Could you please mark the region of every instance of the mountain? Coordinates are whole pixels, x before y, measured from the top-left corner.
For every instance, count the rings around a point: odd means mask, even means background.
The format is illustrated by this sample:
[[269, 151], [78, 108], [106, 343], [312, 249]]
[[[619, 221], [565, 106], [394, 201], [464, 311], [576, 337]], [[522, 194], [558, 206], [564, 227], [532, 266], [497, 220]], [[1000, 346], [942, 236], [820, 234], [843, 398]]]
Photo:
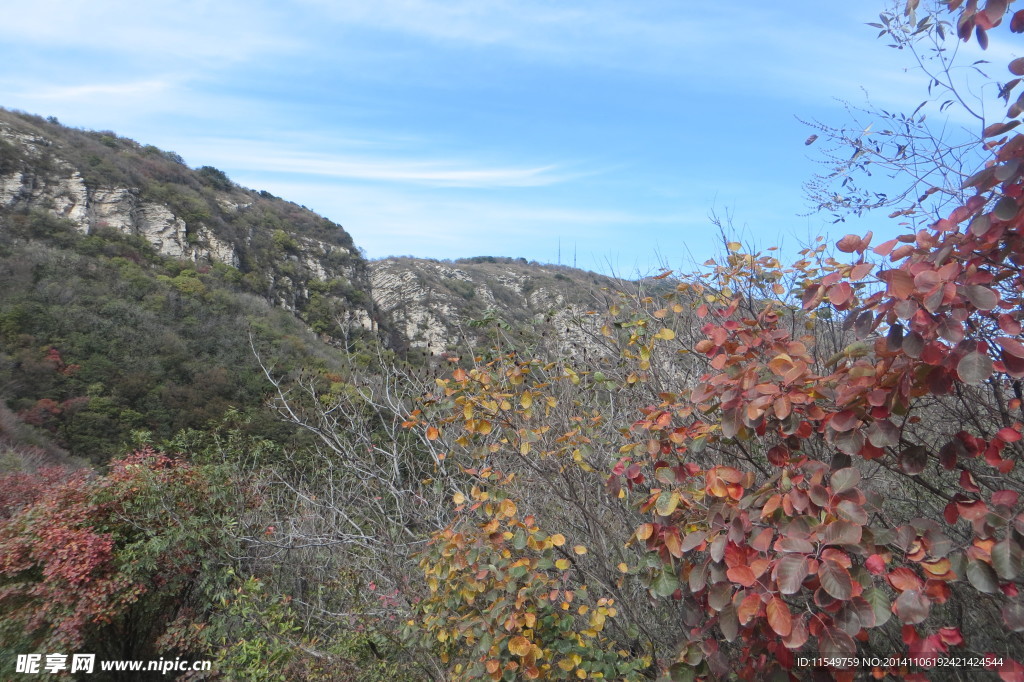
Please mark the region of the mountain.
[[342, 226], [269, 193], [240, 187], [214, 167], [189, 168], [178, 155], [110, 133], [72, 129], [50, 119], [0, 109], [0, 395], [9, 411], [2, 422], [21, 426], [0, 427], [0, 444], [44, 463], [68, 455], [103, 462], [135, 438], [168, 438], [184, 429], [198, 429], [237, 411], [256, 433], [278, 440], [290, 438], [263, 406], [268, 387], [252, 346], [279, 372], [335, 372], [346, 362], [371, 368], [385, 352], [421, 366], [495, 345], [524, 349], [542, 343], [568, 355], [593, 347], [598, 336], [589, 311], [603, 309], [620, 281], [578, 269], [509, 258], [481, 257], [450, 261], [397, 257], [367, 262]]
[[139, 439], [164, 440], [187, 429], [200, 429], [231, 414], [255, 434], [281, 442], [293, 437], [264, 406], [267, 384], [253, 348], [278, 371], [333, 371], [342, 359], [338, 348], [351, 353], [376, 344], [380, 320], [370, 295], [369, 267], [343, 228], [308, 210], [266, 193], [240, 188], [214, 168], [189, 169], [177, 155], [107, 133], [76, 130], [38, 117], [0, 110], [0, 396], [12, 412], [0, 414], [0, 449], [30, 463], [50, 463], [68, 456], [101, 463]]
[[215, 167], [189, 168], [178, 155], [105, 132], [83, 131], [62, 126], [54, 120], [0, 110], [0, 211], [7, 216], [41, 211], [64, 220], [84, 235], [109, 230], [146, 239], [160, 255], [208, 265], [218, 263], [237, 270], [243, 288], [299, 315], [313, 327], [327, 332], [338, 319], [355, 328], [374, 331], [376, 324], [369, 288], [367, 265], [345, 229], [305, 208], [270, 195], [237, 186]]

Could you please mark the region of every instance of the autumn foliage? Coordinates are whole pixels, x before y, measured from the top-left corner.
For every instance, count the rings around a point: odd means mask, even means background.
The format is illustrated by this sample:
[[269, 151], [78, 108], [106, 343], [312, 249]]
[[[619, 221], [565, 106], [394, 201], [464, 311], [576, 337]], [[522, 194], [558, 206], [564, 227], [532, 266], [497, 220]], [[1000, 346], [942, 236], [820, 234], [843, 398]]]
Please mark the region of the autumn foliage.
[[208, 647], [203, 631], [216, 595], [226, 591], [232, 577], [223, 557], [226, 548], [223, 530], [229, 507], [224, 487], [209, 477], [212, 472], [147, 448], [110, 463], [110, 472], [102, 477], [85, 470], [46, 469], [36, 473], [7, 474], [0, 479], [0, 611], [3, 615], [0, 633], [6, 645], [20, 652], [86, 651], [109, 656], [145, 657], [158, 654], [196, 652]]
[[[1006, 680], [1023, 680], [1024, 484], [1020, 476], [1024, 411], [1024, 135], [1007, 135], [1019, 121], [986, 127], [984, 143], [994, 158], [964, 183], [965, 201], [929, 226], [874, 246], [871, 233], [841, 238], [832, 257], [823, 246], [809, 248], [788, 268], [772, 255], [744, 253], [737, 242], [697, 280], [682, 281], [674, 291], [640, 299], [628, 318], [616, 307], [601, 332], [618, 346], [623, 392], [648, 383], [659, 397], [620, 427], [625, 439], [600, 444], [616, 454], [611, 462], [579, 457], [580, 426], [595, 416], [578, 397], [575, 424], [521, 423], [525, 409], [547, 411], [559, 404], [557, 385], [584, 380], [601, 390], [605, 373], [570, 363], [541, 365], [510, 355], [453, 374], [427, 403], [427, 438], [440, 439], [470, 461], [498, 462], [504, 475], [463, 464], [466, 473], [493, 491], [456, 495], [458, 521], [434, 539], [422, 563], [432, 590], [420, 624], [441, 641], [459, 674], [509, 680], [521, 669], [529, 678], [559, 678], [558, 657], [526, 614], [553, 607], [569, 585], [584, 586], [601, 570], [573, 565], [558, 585], [546, 538], [533, 525], [544, 523], [544, 501], [529, 498], [531, 515], [522, 520], [500, 511], [517, 494], [530, 495], [507, 472], [535, 468], [529, 461], [561, 458], [561, 467], [605, 468], [605, 501], [618, 500], [623, 518], [639, 519], [620, 542], [640, 554], [619, 567], [627, 583], [604, 581], [605, 589], [626, 590], [631, 580], [678, 617], [676, 650], [648, 659], [623, 651], [624, 659], [676, 679], [757, 678], [775, 672], [794, 679], [812, 675], [796, 656], [903, 658], [866, 668], [876, 678], [928, 679], [948, 674], [940, 662], [954, 656], [980, 657], [976, 664]], [[983, 10], [968, 2], [958, 20], [959, 36], [983, 41], [1000, 21], [1008, 3], [989, 3]], [[671, 349], [694, 381], [666, 388], [658, 349]], [[828, 661], [812, 674], [850, 681], [865, 669]], [[557, 430], [551, 448], [536, 447], [548, 427]], [[610, 677], [595, 667], [579, 667], [577, 677]], [[521, 567], [522, 585], [502, 576], [509, 567]], [[1012, 31], [1024, 31], [1024, 12], [1011, 20]], [[452, 609], [444, 619], [436, 611], [445, 602]], [[700, 334], [686, 335], [686, 324], [696, 324]], [[602, 647], [577, 636], [578, 646]], [[543, 368], [548, 378], [530, 381]]]

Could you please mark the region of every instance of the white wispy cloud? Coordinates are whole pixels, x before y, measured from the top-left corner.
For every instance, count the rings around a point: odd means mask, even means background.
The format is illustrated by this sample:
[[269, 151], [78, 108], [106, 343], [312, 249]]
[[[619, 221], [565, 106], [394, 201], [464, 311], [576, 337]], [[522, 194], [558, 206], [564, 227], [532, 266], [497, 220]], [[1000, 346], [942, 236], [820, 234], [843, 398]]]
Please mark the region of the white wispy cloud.
[[337, 182], [291, 180], [244, 174], [234, 178], [243, 184], [259, 187], [301, 203], [343, 225], [370, 257], [411, 254], [442, 259], [478, 255], [521, 256], [553, 263], [561, 243], [564, 263], [575, 249], [582, 267], [603, 267], [611, 260], [629, 270], [657, 262], [658, 239], [662, 245], [671, 244], [674, 253], [683, 242], [698, 244], [715, 235], [704, 209], [630, 211], [617, 206], [581, 206], [581, 202], [560, 196], [545, 203], [538, 201], [522, 202], [505, 195], [483, 198], [459, 194], [439, 196], [428, 190], [415, 191], [390, 185], [360, 186]]
[[[458, 188], [493, 188], [540, 187], [563, 183], [581, 177], [593, 174], [597, 171], [570, 171], [558, 164], [551, 163], [535, 165], [488, 164], [466, 159], [419, 157], [397, 157], [393, 153], [373, 155], [365, 152], [354, 154], [344, 148], [350, 146], [333, 139], [331, 145], [343, 148], [336, 152], [311, 152], [298, 147], [290, 147], [258, 140], [222, 138], [208, 139], [196, 140], [178, 150], [188, 158], [192, 151], [222, 167], [251, 169], [262, 174], [289, 174], [364, 181]], [[360, 143], [360, 136], [349, 137], [357, 147], [374, 146], [369, 143]]]
[[100, 97], [106, 98], [113, 97], [121, 98], [150, 97], [163, 94], [170, 90], [174, 86], [171, 82], [163, 80], [144, 80], [140, 81], [107, 83], [92, 83], [76, 85], [35, 87], [21, 92], [22, 97], [40, 100], [54, 100], [75, 101]]

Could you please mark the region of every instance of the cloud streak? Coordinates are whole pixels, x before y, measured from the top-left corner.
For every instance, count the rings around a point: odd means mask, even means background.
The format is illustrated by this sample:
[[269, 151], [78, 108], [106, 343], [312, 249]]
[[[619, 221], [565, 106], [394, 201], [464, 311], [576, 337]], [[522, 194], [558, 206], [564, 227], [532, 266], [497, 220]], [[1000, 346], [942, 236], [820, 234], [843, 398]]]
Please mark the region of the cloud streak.
[[[597, 172], [569, 172], [557, 164], [519, 166], [507, 165], [489, 165], [464, 159], [428, 158], [396, 158], [390, 155], [351, 154], [345, 151], [334, 153], [315, 153], [293, 148], [285, 148], [260, 141], [229, 139], [201, 139], [194, 149], [210, 162], [227, 168], [246, 168], [256, 170], [262, 175], [275, 174], [297, 175], [371, 182], [407, 184], [441, 188], [519, 188], [542, 187], [565, 183]], [[186, 148], [179, 151], [187, 155], [192, 152]], [[353, 135], [350, 140], [358, 139]]]

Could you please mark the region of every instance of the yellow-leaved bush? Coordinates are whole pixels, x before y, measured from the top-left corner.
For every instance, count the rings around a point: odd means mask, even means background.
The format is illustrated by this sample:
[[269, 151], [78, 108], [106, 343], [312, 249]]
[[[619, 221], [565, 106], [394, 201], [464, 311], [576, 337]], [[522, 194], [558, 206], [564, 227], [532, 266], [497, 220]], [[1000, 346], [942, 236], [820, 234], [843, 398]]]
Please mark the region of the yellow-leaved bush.
[[569, 544], [563, 534], [544, 532], [533, 515], [520, 516], [518, 507], [502, 488], [515, 477], [486, 469], [478, 474], [488, 487], [474, 486], [468, 496], [460, 493], [455, 496], [458, 514], [452, 525], [433, 537], [419, 563], [426, 577], [430, 594], [416, 605], [416, 620], [409, 620], [407, 632], [438, 651], [454, 680], [577, 679], [640, 679], [640, 671], [651, 665], [648, 658], [635, 656], [607, 636], [604, 625], [617, 614], [613, 599], [591, 594], [574, 565], [582, 546]]

